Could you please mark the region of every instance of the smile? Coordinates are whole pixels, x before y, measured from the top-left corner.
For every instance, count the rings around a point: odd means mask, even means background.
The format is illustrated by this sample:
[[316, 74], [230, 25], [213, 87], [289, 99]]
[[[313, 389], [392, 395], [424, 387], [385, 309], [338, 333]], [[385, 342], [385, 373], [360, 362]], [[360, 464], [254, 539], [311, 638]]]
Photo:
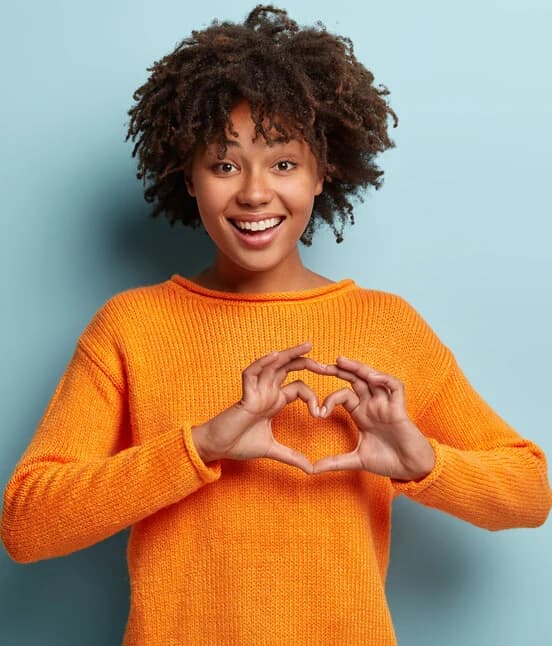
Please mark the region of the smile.
[[232, 226], [232, 228], [239, 240], [246, 246], [253, 248], [265, 247], [271, 243], [277, 235], [282, 223], [285, 219], [284, 217], [276, 217], [263, 220], [251, 221], [228, 219]]

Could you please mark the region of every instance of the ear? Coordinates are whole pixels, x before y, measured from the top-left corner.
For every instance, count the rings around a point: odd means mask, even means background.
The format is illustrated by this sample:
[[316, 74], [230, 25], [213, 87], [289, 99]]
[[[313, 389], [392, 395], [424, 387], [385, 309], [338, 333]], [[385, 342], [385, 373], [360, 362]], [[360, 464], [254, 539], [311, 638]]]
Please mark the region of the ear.
[[193, 182], [190, 175], [187, 174], [186, 173], [184, 177], [187, 190], [190, 196], [195, 197], [195, 192]]
[[314, 194], [317, 196], [321, 194], [323, 190], [324, 180], [325, 179], [321, 176], [320, 176], [317, 181], [315, 185], [315, 187]]

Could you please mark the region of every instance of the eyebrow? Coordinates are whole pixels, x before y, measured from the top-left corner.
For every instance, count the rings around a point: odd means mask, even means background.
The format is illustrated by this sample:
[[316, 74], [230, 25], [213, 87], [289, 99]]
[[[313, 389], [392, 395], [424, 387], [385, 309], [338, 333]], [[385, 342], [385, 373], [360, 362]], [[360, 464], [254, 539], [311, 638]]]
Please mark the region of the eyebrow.
[[[280, 136], [273, 139], [273, 143], [278, 144], [282, 144], [291, 143], [296, 140], [291, 137], [288, 141], [284, 136]], [[223, 142], [226, 146], [231, 147], [241, 147], [240, 143], [234, 139], [224, 139]]]

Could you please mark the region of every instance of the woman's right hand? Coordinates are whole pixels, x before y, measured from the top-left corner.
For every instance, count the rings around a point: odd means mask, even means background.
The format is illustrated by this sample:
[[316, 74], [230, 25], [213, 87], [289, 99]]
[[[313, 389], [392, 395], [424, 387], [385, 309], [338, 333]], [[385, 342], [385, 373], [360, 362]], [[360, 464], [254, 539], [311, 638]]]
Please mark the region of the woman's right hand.
[[319, 410], [317, 396], [302, 380], [296, 380], [283, 387], [281, 385], [290, 371], [306, 369], [323, 374], [326, 368], [315, 360], [301, 356], [312, 348], [311, 342], [306, 342], [301, 345], [277, 352], [270, 353], [254, 361], [242, 373], [242, 397], [240, 401], [232, 405], [204, 424], [192, 428], [192, 436], [198, 452], [204, 462], [220, 459], [246, 460], [256, 458], [270, 458], [301, 469], [307, 473], [312, 473], [312, 464], [305, 455], [280, 443], [273, 437], [271, 424], [272, 418], [288, 404], [299, 398], [306, 402], [312, 415], [318, 418]]

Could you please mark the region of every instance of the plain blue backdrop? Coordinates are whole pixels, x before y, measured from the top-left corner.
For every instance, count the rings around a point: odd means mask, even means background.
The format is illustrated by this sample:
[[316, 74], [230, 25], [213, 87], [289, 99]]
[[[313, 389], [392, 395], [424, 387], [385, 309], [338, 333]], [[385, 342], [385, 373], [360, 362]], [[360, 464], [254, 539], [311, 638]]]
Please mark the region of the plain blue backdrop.
[[[302, 25], [321, 19], [328, 29], [352, 38], [357, 56], [391, 92], [389, 98], [401, 121], [391, 135], [397, 145], [380, 158], [386, 176], [382, 190], [369, 193], [356, 209], [356, 225], [345, 230], [345, 241], [338, 246], [328, 228], [301, 252], [308, 267], [335, 280], [350, 276], [363, 286], [397, 292], [413, 304], [450, 348], [481, 395], [524, 436], [533, 439], [552, 458], [550, 414], [551, 242], [550, 153], [552, 149], [551, 3], [547, 0], [496, 0], [365, 2], [308, 1], [279, 3]], [[191, 275], [207, 264], [214, 250], [205, 235], [150, 218], [125, 134], [133, 91], [148, 78], [146, 68], [168, 52], [193, 29], [205, 27], [214, 17], [242, 20], [254, 3], [119, 0], [88, 2], [21, 0], [4, 5], [0, 30], [2, 100], [0, 104], [2, 228], [2, 264], [0, 478], [2, 490], [30, 439], [86, 323], [110, 296], [123, 289], [164, 280], [174, 272]], [[528, 645], [552, 643], [550, 603], [552, 522], [539, 528], [488, 532], [401, 497], [394, 506], [392, 553], [387, 589], [400, 646]], [[62, 558], [22, 566], [0, 551], [0, 643], [4, 646], [115, 646], [121, 642], [128, 610], [127, 530], [92, 547]]]

